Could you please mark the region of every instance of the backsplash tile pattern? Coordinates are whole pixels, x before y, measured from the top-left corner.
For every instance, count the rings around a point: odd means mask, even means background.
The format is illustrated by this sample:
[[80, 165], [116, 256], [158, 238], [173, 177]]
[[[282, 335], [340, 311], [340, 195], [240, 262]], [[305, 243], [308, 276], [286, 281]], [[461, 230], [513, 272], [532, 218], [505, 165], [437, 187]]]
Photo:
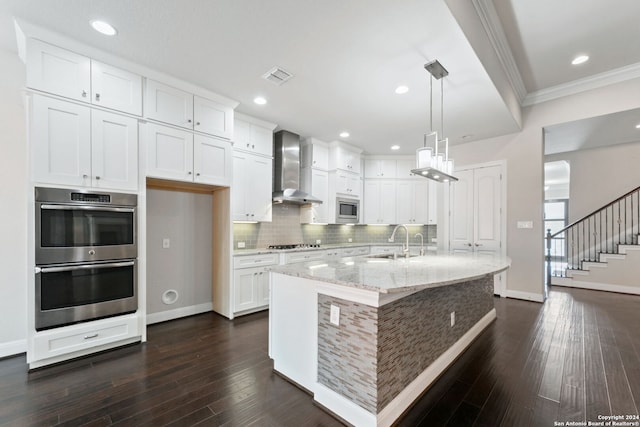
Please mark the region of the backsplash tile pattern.
[[[339, 225], [320, 225], [300, 224], [300, 209], [297, 205], [273, 204], [272, 222], [268, 222], [253, 224], [234, 223], [233, 228], [234, 248], [238, 249], [238, 242], [245, 242], [245, 249], [263, 248], [273, 244], [281, 244], [302, 243], [315, 244], [318, 239], [323, 245], [348, 243], [350, 238], [355, 243], [388, 243], [388, 238], [393, 230], [393, 226]], [[423, 233], [425, 245], [432, 244], [431, 239], [436, 237], [436, 225], [414, 226], [408, 226], [411, 245], [419, 245], [419, 238], [414, 237], [416, 233]], [[404, 230], [399, 230], [395, 240], [399, 243], [404, 241]]]
[[[320, 294], [318, 300], [318, 382], [330, 388], [373, 414], [377, 414], [387, 405], [412, 381], [493, 308], [493, 276], [489, 275], [470, 282], [425, 290], [378, 308]], [[337, 305], [341, 311], [339, 328], [330, 323], [330, 305]], [[454, 327], [450, 327], [450, 314], [456, 311], [456, 323]]]

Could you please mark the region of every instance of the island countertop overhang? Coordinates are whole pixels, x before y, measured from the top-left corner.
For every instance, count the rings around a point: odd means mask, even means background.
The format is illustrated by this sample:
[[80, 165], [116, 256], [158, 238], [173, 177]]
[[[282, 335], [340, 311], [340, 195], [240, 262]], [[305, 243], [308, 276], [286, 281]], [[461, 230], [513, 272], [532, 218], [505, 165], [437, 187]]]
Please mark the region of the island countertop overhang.
[[386, 294], [412, 292], [430, 288], [450, 285], [479, 278], [491, 274], [497, 274], [508, 269], [511, 262], [509, 257], [498, 255], [440, 252], [408, 258], [384, 259], [368, 256], [351, 257], [329, 262], [318, 261], [273, 267], [271, 271], [281, 274], [315, 280], [322, 282]]

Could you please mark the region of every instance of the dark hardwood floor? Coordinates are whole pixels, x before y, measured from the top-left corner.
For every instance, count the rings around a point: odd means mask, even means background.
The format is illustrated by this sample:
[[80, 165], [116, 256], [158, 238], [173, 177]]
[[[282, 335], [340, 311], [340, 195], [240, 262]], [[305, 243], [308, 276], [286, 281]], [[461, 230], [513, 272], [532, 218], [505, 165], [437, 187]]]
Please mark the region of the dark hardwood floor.
[[[148, 327], [148, 343], [123, 348], [27, 373], [24, 355], [0, 360], [0, 424], [25, 426], [44, 425], [78, 426], [141, 425], [212, 426], [338, 426], [342, 424], [313, 403], [313, 398], [272, 372], [272, 364], [267, 355], [267, 313], [260, 313], [229, 321], [215, 314], [208, 313]], [[640, 297], [574, 289], [554, 288], [546, 304], [502, 299], [495, 300], [498, 317], [454, 364], [416, 403], [399, 422], [398, 426], [553, 426], [555, 421], [598, 420], [598, 415], [637, 415], [640, 402]]]

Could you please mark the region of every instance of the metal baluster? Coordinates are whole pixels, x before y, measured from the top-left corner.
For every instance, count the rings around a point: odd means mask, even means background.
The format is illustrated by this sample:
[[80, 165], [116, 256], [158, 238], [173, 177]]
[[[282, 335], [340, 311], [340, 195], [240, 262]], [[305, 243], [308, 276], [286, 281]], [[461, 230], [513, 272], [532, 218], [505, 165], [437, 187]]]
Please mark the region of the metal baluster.
[[618, 225], [618, 244], [621, 244], [621, 208], [619, 200], [617, 203], [618, 205], [618, 217], [617, 221]]
[[624, 203], [625, 207], [624, 212], [624, 230], [625, 228], [624, 241], [626, 245], [627, 243], [627, 203], [627, 199], [625, 196]]

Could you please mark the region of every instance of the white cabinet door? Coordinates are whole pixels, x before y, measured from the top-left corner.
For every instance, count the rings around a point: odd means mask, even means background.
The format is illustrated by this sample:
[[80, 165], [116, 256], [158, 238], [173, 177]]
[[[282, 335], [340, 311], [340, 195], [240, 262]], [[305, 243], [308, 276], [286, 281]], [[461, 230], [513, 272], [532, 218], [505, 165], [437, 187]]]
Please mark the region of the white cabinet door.
[[193, 114], [194, 130], [231, 140], [233, 137], [233, 110], [232, 108], [205, 98], [197, 96], [193, 96]]
[[252, 125], [250, 131], [251, 138], [252, 144], [254, 150], [257, 154], [261, 154], [267, 156], [273, 156], [273, 134], [272, 130], [256, 125]]
[[231, 205], [231, 215], [233, 221], [253, 221], [270, 222], [272, 218], [272, 159], [234, 150], [233, 155], [233, 175]]
[[428, 180], [428, 203], [427, 224], [433, 225], [437, 224], [438, 212], [437, 208], [438, 204], [438, 192], [441, 191], [442, 184], [434, 181]]
[[248, 202], [245, 193], [245, 189], [247, 186], [248, 178], [247, 173], [248, 157], [251, 155], [234, 149], [232, 158], [233, 168], [233, 173], [231, 197], [231, 215], [232, 221], [250, 221], [250, 213], [247, 207]]
[[92, 60], [91, 63], [91, 74], [92, 96], [91, 102], [94, 104], [140, 116], [142, 113], [142, 76]]
[[360, 163], [360, 154], [342, 147], [334, 147], [334, 156], [335, 162], [333, 166], [337, 169], [341, 169], [347, 171], [355, 173], [360, 174], [361, 170]]
[[367, 180], [365, 183], [364, 206], [364, 223], [371, 224], [392, 224], [396, 223], [396, 184], [394, 181], [378, 180]]
[[451, 218], [450, 242], [452, 250], [457, 251], [487, 253], [494, 253], [501, 250], [502, 218], [501, 211], [502, 199], [501, 166], [491, 166], [459, 171], [455, 173], [459, 180], [452, 184], [450, 196], [451, 204]]
[[412, 199], [414, 190], [413, 188], [412, 181], [398, 181], [396, 184], [396, 219], [399, 224], [408, 224], [412, 222], [414, 218], [414, 212]]
[[[401, 160], [396, 160], [396, 177], [402, 179], [414, 179], [419, 178], [412, 174], [411, 170], [416, 168], [416, 164], [415, 160], [410, 160], [405, 159]], [[423, 179], [425, 178], [420, 178]]]
[[417, 180], [412, 182], [412, 199], [413, 219], [412, 223], [421, 224], [429, 224], [429, 181], [425, 179], [419, 181]]
[[365, 178], [396, 178], [396, 160], [384, 159], [365, 159]]
[[232, 177], [232, 151], [230, 143], [216, 138], [202, 136], [197, 134], [193, 136], [193, 142], [194, 182], [206, 184], [227, 186], [230, 185]]
[[98, 110], [92, 110], [91, 115], [91, 137], [92, 159], [91, 163], [92, 185], [98, 188], [108, 188], [134, 191], [138, 189], [138, 119]]
[[145, 125], [146, 129], [147, 159], [147, 176], [151, 177], [175, 180], [188, 181], [193, 181], [193, 134], [189, 132], [149, 123]]
[[234, 149], [240, 149], [250, 151], [251, 147], [251, 123], [235, 118], [234, 123]]
[[269, 273], [266, 271], [260, 271], [257, 276], [257, 282], [258, 294], [257, 307], [268, 307], [270, 302], [270, 290]]
[[28, 39], [27, 46], [27, 74], [26, 85], [31, 88], [82, 101], [89, 102], [91, 87], [91, 62], [89, 58], [64, 49], [53, 46], [35, 39]]
[[163, 122], [190, 129], [193, 129], [193, 95], [183, 91], [153, 80], [147, 78], [145, 106], [144, 109], [145, 117]]
[[312, 169], [311, 176], [312, 174], [312, 189], [311, 194], [324, 202], [321, 204], [315, 204], [312, 206], [313, 212], [313, 223], [329, 223], [329, 212], [328, 207], [329, 203], [328, 178], [328, 171]]
[[359, 175], [353, 174], [348, 172], [338, 171], [336, 174], [336, 192], [351, 196], [356, 197], [360, 195], [360, 180]]
[[255, 308], [258, 303], [258, 288], [257, 283], [260, 269], [248, 268], [246, 269], [234, 270], [234, 312], [239, 312]]
[[311, 144], [311, 161], [312, 167], [323, 170], [328, 170], [329, 166], [329, 152], [328, 147], [318, 144]]
[[91, 143], [90, 112], [89, 108], [79, 105], [35, 95], [32, 99], [31, 131], [33, 171], [33, 178], [36, 182], [77, 186], [91, 186]]
[[396, 183], [392, 181], [380, 181], [379, 211], [381, 214], [381, 223], [390, 224], [396, 224]]

